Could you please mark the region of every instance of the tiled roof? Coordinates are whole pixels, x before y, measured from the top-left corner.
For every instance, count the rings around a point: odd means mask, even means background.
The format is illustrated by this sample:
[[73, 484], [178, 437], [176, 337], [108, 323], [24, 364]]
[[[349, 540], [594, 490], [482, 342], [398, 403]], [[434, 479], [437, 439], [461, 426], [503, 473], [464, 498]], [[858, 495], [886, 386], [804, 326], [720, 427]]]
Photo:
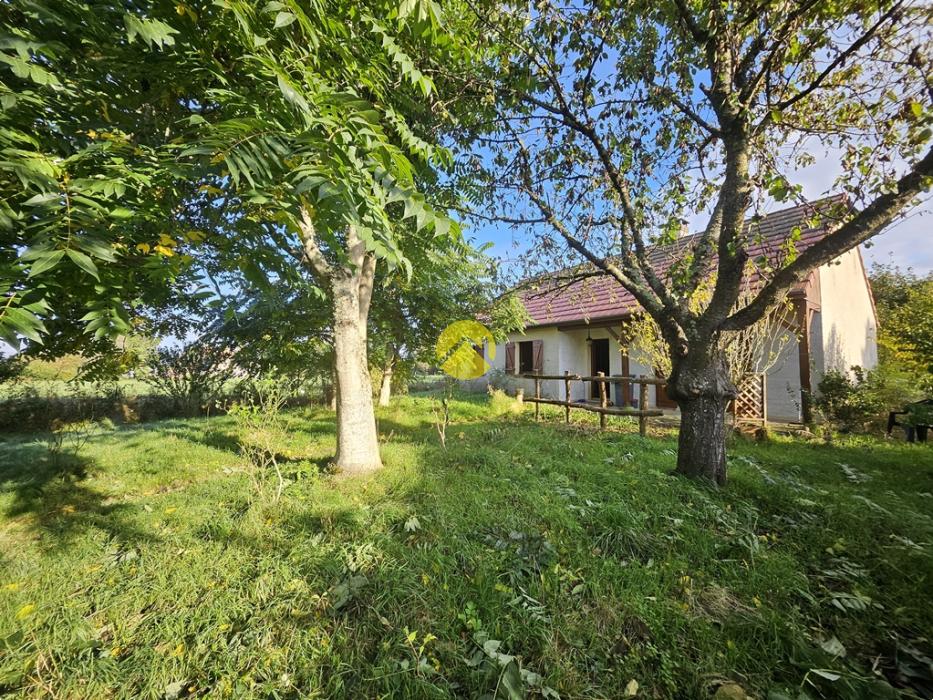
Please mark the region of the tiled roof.
[[[564, 323], [595, 322], [619, 319], [638, 307], [638, 302], [613, 278], [605, 274], [569, 281], [567, 273], [556, 273], [540, 278], [519, 293], [533, 321], [530, 326], [551, 325]], [[798, 254], [819, 240], [827, 233], [839, 211], [847, 202], [845, 195], [835, 195], [820, 200], [747, 220], [745, 226], [753, 235], [760, 236], [760, 242], [749, 247], [749, 257], [752, 261], [764, 255], [773, 265], [786, 255], [784, 244], [796, 227], [800, 227], [801, 233], [794, 247]], [[697, 234], [683, 237], [674, 244], [656, 247], [649, 251], [649, 259], [658, 274], [662, 275], [687, 247], [691, 246], [699, 239]], [[757, 273], [748, 281], [753, 285], [759, 278]]]

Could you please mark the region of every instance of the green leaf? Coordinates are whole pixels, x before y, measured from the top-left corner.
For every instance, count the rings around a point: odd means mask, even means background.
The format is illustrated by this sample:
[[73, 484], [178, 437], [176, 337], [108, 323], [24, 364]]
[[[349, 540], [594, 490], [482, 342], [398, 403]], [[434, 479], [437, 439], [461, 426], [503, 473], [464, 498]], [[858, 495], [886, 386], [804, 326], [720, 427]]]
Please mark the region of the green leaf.
[[19, 307], [12, 306], [6, 308], [0, 319], [0, 325], [6, 326], [5, 334], [9, 339], [9, 330], [24, 336], [29, 339], [40, 344], [42, 343], [41, 334], [46, 330], [42, 321], [31, 312]]
[[116, 258], [112, 248], [105, 243], [93, 239], [83, 238], [78, 243], [79, 247], [95, 258], [109, 262], [115, 262]]
[[99, 275], [97, 267], [88, 255], [74, 249], [68, 249], [65, 251], [68, 256], [76, 265], [99, 281]]
[[837, 673], [827, 669], [811, 669], [810, 672], [827, 680], [832, 681], [836, 681], [840, 679], [841, 675]]
[[26, 200], [22, 205], [33, 207], [42, 206], [54, 202], [59, 203], [61, 202], [59, 193], [54, 192], [48, 192], [35, 195]]
[[173, 35], [179, 32], [161, 20], [142, 18], [129, 13], [124, 13], [124, 23], [129, 43], [133, 43], [138, 36], [150, 49], [154, 46], [162, 47], [174, 45], [175, 41]]
[[37, 258], [36, 262], [31, 266], [28, 276], [30, 278], [35, 276], [54, 267], [60, 262], [64, 255], [64, 251], [60, 250], [54, 250]]
[[285, 11], [281, 11], [276, 16], [274, 24], [274, 29], [285, 27], [293, 23], [298, 18], [293, 13]]
[[513, 659], [507, 663], [501, 674], [500, 682], [501, 686], [506, 692], [506, 696], [511, 700], [525, 700], [524, 685], [521, 678], [520, 669], [517, 662]]

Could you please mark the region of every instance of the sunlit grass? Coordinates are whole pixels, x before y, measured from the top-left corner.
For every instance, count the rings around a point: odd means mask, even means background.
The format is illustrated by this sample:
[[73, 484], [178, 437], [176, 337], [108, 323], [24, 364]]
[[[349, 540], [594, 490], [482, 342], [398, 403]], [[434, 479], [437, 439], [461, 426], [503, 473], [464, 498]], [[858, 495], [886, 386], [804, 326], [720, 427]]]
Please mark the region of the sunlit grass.
[[639, 697], [701, 697], [730, 681], [755, 694], [883, 697], [882, 680], [902, 685], [911, 670], [920, 695], [933, 620], [929, 598], [933, 533], [933, 450], [864, 438], [830, 446], [787, 439], [761, 444], [739, 442], [730, 447], [730, 486], [720, 493], [672, 476], [675, 442], [661, 433], [643, 440], [632, 425], [602, 435], [587, 425], [564, 426], [553, 410], [542, 423], [489, 408], [484, 399], [454, 400], [446, 452], [440, 448], [428, 397], [399, 399], [379, 414], [385, 470], [372, 477], [348, 479], [325, 472], [334, 448], [333, 416], [325, 410], [289, 413], [289, 438], [280, 447], [290, 482], [278, 504], [253, 491], [238, 452], [234, 422], [226, 417], [131, 426], [93, 437], [76, 458], [51, 460], [41, 435], [0, 442], [0, 693], [18, 697], [473, 697], [505, 691], [513, 671], [531, 697], [554, 691], [564, 697], [620, 698], [637, 683]]

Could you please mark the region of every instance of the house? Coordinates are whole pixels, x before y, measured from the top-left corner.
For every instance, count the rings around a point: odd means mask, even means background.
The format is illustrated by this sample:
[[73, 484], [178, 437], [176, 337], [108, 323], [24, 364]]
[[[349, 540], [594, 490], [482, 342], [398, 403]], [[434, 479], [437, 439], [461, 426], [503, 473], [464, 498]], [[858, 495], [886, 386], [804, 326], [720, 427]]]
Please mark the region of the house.
[[[763, 405], [768, 420], [786, 422], [808, 421], [806, 398], [829, 369], [849, 370], [854, 364], [869, 369], [877, 363], [875, 309], [861, 253], [855, 248], [816, 270], [790, 293], [791, 317], [775, 332], [783, 335], [772, 343], [778, 350], [761, 380], [765, 386]], [[632, 296], [608, 275], [567, 282], [555, 275], [542, 277], [519, 292], [532, 320], [523, 333], [514, 333], [496, 348], [495, 357], [489, 360], [493, 369], [516, 375], [531, 373], [551, 375], [573, 374], [594, 377], [599, 371], [609, 375], [657, 376], [653, 368], [639, 363], [636, 352], [630, 357], [620, 350], [619, 337], [622, 324], [638, 306]], [[793, 235], [798, 253], [822, 238], [831, 226], [830, 210], [846, 204], [844, 197], [837, 196], [783, 210], [746, 222], [758, 236], [750, 258], [763, 256], [775, 264], [787, 253], [786, 241]], [[696, 236], [685, 236], [672, 245], [655, 247], [649, 254], [653, 266], [662, 273], [681, 250], [689, 246]], [[597, 383], [572, 382], [571, 401], [597, 400]], [[666, 396], [663, 387], [650, 386], [647, 408], [677, 409], [676, 404]], [[610, 399], [617, 405], [632, 405], [637, 393], [619, 383], [610, 389]], [[563, 380], [542, 380], [542, 397], [565, 400]], [[534, 392], [534, 380], [515, 378], [528, 396]]]

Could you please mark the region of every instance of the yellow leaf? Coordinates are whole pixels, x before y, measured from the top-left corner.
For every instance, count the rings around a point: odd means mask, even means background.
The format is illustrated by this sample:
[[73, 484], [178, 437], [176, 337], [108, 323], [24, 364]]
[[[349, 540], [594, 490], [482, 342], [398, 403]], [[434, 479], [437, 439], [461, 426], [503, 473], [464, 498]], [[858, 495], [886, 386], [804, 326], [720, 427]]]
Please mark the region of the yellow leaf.
[[23, 606], [17, 611], [16, 616], [17, 620], [22, 620], [28, 617], [34, 613], [36, 609], [36, 605], [31, 603]]
[[177, 245], [176, 241], [165, 233], [161, 233], [159, 236], [159, 244], [163, 246], [169, 247], [173, 247]]
[[3, 586], [3, 591], [13, 592], [17, 591], [21, 588], [21, 584], [17, 582], [13, 582]]
[[167, 257], [170, 257], [174, 255], [174, 251], [170, 248], [160, 245], [156, 245], [154, 248], [155, 251]]
[[164, 513], [166, 514], [170, 514], [174, 513], [177, 509], [177, 507], [169, 507], [164, 509]]
[[637, 680], [633, 679], [628, 682], [625, 688], [625, 697], [634, 697], [637, 695], [639, 688], [639, 684]]
[[150, 245], [146, 243], [140, 243], [136, 245], [136, 249], [140, 251], [145, 254], [149, 253], [151, 249]]
[[184, 654], [185, 648], [185, 643], [179, 643], [175, 648], [172, 654], [173, 656], [178, 657]]
[[74, 506], [72, 505], [66, 505], [61, 508], [61, 512], [67, 514], [73, 514], [76, 510]]

